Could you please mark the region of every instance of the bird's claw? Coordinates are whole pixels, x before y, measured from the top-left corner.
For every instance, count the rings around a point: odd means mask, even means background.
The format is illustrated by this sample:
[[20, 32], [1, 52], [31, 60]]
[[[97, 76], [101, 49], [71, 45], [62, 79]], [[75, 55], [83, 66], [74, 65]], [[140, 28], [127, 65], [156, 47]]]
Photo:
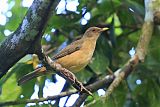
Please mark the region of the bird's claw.
[[88, 94], [92, 96], [93, 96], [91, 92], [86, 88], [85, 88], [81, 82], [77, 81], [76, 81], [78, 84], [80, 88], [80, 91], [83, 92], [84, 91]]
[[[78, 80], [75, 75], [71, 72], [67, 70], [67, 72], [63, 72], [64, 75], [75, 84], [77, 84], [79, 87], [80, 92], [84, 92], [83, 91], [87, 93], [92, 96], [92, 94], [89, 90], [85, 88], [81, 82], [79, 81]], [[65, 71], [64, 69], [63, 71]]]
[[49, 57], [46, 58], [48, 62], [51, 62], [51, 66], [55, 66], [52, 68], [56, 68], [59, 72], [60, 70], [60, 74], [61, 74], [71, 81], [72, 81], [72, 83], [76, 85], [77, 89], [81, 91], [79, 92], [83, 92], [83, 91], [87, 93], [92, 96], [92, 94], [89, 90], [85, 88], [81, 82], [79, 81], [78, 80], [74, 74], [68, 70], [64, 68], [59, 64], [51, 61]]

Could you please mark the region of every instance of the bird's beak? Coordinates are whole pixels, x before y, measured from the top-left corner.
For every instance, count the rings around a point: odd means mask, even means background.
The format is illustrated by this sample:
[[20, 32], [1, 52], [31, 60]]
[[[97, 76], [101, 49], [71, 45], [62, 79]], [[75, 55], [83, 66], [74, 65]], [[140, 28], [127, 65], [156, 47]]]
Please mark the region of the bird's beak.
[[102, 32], [108, 30], [110, 28], [104, 27], [106, 28], [102, 28], [101, 30]]

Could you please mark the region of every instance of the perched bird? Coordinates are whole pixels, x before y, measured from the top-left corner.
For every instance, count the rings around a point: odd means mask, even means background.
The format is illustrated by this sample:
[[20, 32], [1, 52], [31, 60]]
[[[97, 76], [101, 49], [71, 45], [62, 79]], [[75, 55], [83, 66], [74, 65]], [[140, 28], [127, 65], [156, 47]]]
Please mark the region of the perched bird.
[[[75, 73], [81, 70], [88, 64], [92, 57], [95, 49], [96, 43], [96, 42], [98, 38], [101, 33], [102, 32], [107, 30], [109, 28], [101, 28], [95, 27], [91, 27], [87, 29], [82, 38], [73, 42], [65, 48], [63, 49], [58, 53], [51, 58], [57, 63], [61, 64], [62, 66], [63, 67], [69, 70], [74, 73]], [[46, 69], [45, 67], [41, 67], [30, 73], [22, 77], [18, 82], [19, 86], [20, 85], [27, 81], [39, 76], [43, 75], [48, 74]]]

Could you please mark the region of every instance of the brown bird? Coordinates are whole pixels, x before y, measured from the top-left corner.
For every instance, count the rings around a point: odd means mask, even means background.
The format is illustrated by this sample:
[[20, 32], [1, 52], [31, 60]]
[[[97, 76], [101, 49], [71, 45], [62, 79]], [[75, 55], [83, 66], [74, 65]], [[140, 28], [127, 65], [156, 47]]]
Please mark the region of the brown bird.
[[[78, 40], [73, 42], [54, 56], [53, 55], [53, 60], [55, 60], [55, 62], [61, 64], [62, 66], [63, 67], [69, 70], [74, 73], [75, 73], [81, 70], [86, 67], [87, 63], [88, 64], [92, 57], [95, 49], [96, 43], [97, 40], [101, 32], [105, 31], [109, 28], [101, 28], [95, 27], [91, 27], [87, 29], [82, 38]], [[46, 68], [44, 67], [42, 67], [35, 70], [35, 71], [28, 74], [22, 77], [18, 82], [19, 85], [23, 84], [23, 83], [36, 77], [48, 74], [51, 74], [51, 72], [46, 71]], [[52, 73], [53, 75], [53, 72]]]

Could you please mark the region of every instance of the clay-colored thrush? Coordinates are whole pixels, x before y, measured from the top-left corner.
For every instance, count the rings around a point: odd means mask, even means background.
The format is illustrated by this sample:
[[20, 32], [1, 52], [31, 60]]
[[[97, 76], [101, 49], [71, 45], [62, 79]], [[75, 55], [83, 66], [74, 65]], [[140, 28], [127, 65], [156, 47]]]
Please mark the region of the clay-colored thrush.
[[[109, 28], [101, 28], [95, 27], [91, 27], [87, 29], [87, 30], [84, 34], [82, 38], [78, 40], [73, 42], [54, 56], [53, 55], [53, 60], [55, 60], [55, 62], [61, 64], [62, 66], [63, 67], [69, 70], [74, 73], [79, 71], [85, 67], [88, 64], [92, 57], [95, 49], [96, 43], [97, 40], [101, 32], [102, 32], [108, 29]], [[50, 73], [50, 72], [47, 71], [45, 67], [42, 67], [26, 75], [19, 80], [19, 85], [27, 81], [32, 79], [33, 78]], [[53, 71], [52, 73], [54, 73]]]

